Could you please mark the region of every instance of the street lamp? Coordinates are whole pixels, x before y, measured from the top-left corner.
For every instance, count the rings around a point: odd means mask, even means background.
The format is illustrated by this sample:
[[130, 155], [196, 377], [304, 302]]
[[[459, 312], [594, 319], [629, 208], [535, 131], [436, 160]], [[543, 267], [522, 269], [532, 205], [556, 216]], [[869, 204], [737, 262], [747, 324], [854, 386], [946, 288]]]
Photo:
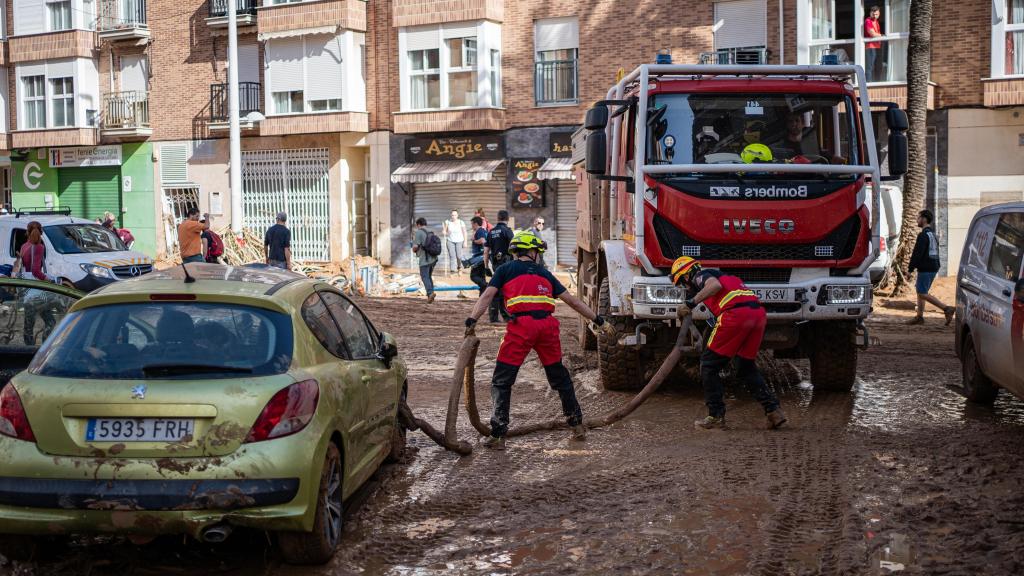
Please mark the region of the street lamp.
[[237, 237], [241, 237], [243, 220], [242, 207], [242, 184], [240, 158], [240, 133], [237, 34], [237, 0], [228, 0], [228, 77], [229, 147], [229, 183], [231, 214], [231, 232]]

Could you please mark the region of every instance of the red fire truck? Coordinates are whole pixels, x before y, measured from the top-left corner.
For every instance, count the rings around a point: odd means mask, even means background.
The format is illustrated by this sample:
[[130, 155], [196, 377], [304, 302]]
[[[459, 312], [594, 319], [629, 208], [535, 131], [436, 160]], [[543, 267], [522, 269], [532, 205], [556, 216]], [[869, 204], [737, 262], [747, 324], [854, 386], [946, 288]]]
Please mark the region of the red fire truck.
[[[607, 390], [641, 387], [675, 339], [676, 310], [686, 296], [666, 276], [674, 259], [685, 254], [741, 278], [758, 295], [770, 318], [763, 346], [781, 358], [809, 358], [813, 385], [820, 389], [849, 390], [855, 381], [858, 348], [868, 344], [864, 320], [872, 308], [872, 289], [867, 270], [879, 253], [879, 182], [903, 176], [907, 161], [907, 116], [892, 103], [869, 103], [863, 69], [852, 65], [678, 65], [659, 62], [642, 65], [624, 76], [586, 114], [585, 124], [574, 136], [574, 162], [578, 188], [577, 263], [579, 297], [612, 321], [618, 335], [599, 338], [581, 329], [581, 345], [598, 349], [602, 384]], [[693, 317], [702, 326], [713, 321], [707, 309], [699, 305]], [[885, 153], [888, 175], [882, 176], [879, 157]], [[886, 147], [876, 137], [876, 132], [888, 131]]]

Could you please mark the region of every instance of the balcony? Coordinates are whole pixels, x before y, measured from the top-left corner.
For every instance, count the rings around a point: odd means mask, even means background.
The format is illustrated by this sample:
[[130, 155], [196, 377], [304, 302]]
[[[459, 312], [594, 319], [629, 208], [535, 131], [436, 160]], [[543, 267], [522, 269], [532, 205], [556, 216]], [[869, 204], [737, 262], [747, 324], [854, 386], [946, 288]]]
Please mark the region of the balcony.
[[[230, 0], [208, 0], [208, 16], [205, 21], [210, 28], [221, 29], [226, 29], [228, 26], [228, 7]], [[251, 26], [256, 24], [256, 13], [259, 2], [258, 0], [233, 0], [236, 6], [237, 24], [240, 27]]]
[[441, 133], [467, 131], [496, 130], [504, 130], [506, 126], [504, 109], [492, 108], [467, 108], [462, 109], [427, 111], [411, 111], [394, 113], [394, 133], [399, 134], [411, 134], [436, 132]]
[[126, 91], [105, 95], [103, 103], [103, 114], [101, 128], [101, 137], [105, 139], [125, 140], [149, 138], [152, 134], [149, 117], [148, 93], [140, 91]]
[[69, 128], [34, 129], [16, 130], [11, 135], [11, 148], [19, 148], [61, 147], [68, 146], [96, 146], [99, 142], [97, 130], [93, 128], [73, 127]]
[[504, 2], [500, 0], [393, 0], [392, 7], [392, 27], [401, 27], [434, 24], [446, 22], [456, 22], [482, 20], [489, 20], [501, 23], [504, 19]]
[[699, 64], [724, 65], [761, 65], [767, 63], [767, 49], [763, 47], [753, 47], [749, 48], [732, 48], [722, 49], [710, 52], [704, 52], [700, 54]]
[[[253, 129], [255, 125], [255, 121], [247, 119], [248, 115], [254, 112], [259, 113], [261, 109], [261, 84], [254, 82], [239, 82], [239, 106], [240, 128], [244, 130]], [[210, 130], [227, 130], [229, 126], [229, 108], [228, 99], [229, 85], [224, 83], [210, 85]]]
[[535, 63], [535, 99], [537, 106], [577, 105], [578, 101], [578, 59], [570, 60], [543, 61]]
[[985, 107], [1014, 106], [1024, 104], [1024, 78], [1010, 78], [1008, 79], [983, 79], [984, 103]]
[[262, 39], [279, 35], [286, 35], [289, 31], [302, 30], [310, 30], [320, 28], [327, 31], [339, 28], [365, 32], [367, 28], [366, 2], [361, 0], [323, 0], [312, 2], [298, 2], [279, 4], [271, 4], [267, 1], [260, 9], [258, 31]]
[[146, 5], [146, 0], [101, 0], [99, 8], [99, 15], [96, 28], [100, 39], [114, 42], [131, 41], [138, 43], [148, 42], [151, 34], [147, 24]]

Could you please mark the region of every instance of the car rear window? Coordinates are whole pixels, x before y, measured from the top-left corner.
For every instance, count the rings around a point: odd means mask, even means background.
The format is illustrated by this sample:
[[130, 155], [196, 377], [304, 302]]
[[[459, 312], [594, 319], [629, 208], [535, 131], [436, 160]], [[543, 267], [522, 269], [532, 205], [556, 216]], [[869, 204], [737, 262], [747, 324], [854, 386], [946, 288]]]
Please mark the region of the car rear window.
[[32, 373], [48, 376], [93, 379], [167, 379], [228, 378], [272, 375], [286, 372], [291, 363], [293, 337], [290, 317], [284, 314], [245, 305], [187, 302], [154, 302], [99, 306], [71, 313], [62, 322], [40, 350], [29, 369]]

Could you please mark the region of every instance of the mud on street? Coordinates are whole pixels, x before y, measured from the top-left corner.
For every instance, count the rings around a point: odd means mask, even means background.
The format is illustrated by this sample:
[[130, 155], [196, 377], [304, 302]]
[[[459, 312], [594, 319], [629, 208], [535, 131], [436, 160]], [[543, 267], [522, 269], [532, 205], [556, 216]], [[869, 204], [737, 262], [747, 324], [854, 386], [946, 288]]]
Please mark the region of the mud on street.
[[[568, 442], [566, 431], [510, 439], [504, 454], [478, 449], [466, 459], [444, 451], [420, 433], [411, 433], [405, 463], [386, 468], [349, 503], [343, 546], [329, 566], [309, 568], [284, 566], [273, 556], [264, 534], [238, 532], [224, 545], [210, 546], [176, 536], [138, 547], [121, 538], [81, 538], [44, 545], [31, 563], [0, 560], [0, 574], [331, 574], [571, 574], [576, 573], [781, 574], [1024, 574], [1024, 404], [1004, 393], [991, 409], [968, 405], [958, 391], [961, 367], [952, 352], [953, 332], [933, 313], [924, 327], [904, 326], [910, 312], [879, 307], [869, 322], [875, 346], [861, 355], [858, 384], [853, 394], [815, 394], [806, 383], [777, 390], [790, 419], [783, 431], [765, 432], [760, 408], [743, 390], [729, 389], [728, 431], [697, 433], [691, 423], [705, 413], [699, 388], [669, 384], [630, 417], [606, 429], [592, 430], [585, 443]], [[470, 300], [439, 300], [429, 307], [420, 299], [360, 300], [377, 325], [395, 334], [410, 369], [410, 403], [417, 415], [442, 426], [452, 365]], [[576, 320], [562, 306], [563, 344], [586, 414], [598, 414], [630, 399], [630, 394], [601, 392], [597, 380], [595, 354], [581, 352], [575, 340]], [[557, 396], [549, 390], [535, 358], [525, 365], [513, 394], [513, 424], [559, 415]], [[501, 327], [481, 323], [477, 383], [481, 412], [489, 411], [489, 379], [501, 332]], [[462, 412], [459, 437], [478, 440]]]

